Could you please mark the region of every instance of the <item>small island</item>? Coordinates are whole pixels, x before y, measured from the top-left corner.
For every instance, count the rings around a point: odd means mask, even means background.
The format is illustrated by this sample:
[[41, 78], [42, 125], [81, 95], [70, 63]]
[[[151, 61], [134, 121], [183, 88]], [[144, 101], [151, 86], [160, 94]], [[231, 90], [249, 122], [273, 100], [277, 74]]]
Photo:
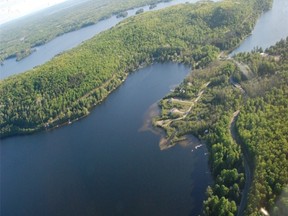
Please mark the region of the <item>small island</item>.
[[144, 12], [144, 9], [142, 8], [138, 10], [137, 10], [135, 14], [136, 14], [136, 15]]
[[157, 7], [157, 4], [152, 4], [149, 6], [149, 10], [151, 10]]
[[118, 13], [116, 16], [116, 18], [124, 18], [128, 16], [128, 12], [126, 11], [125, 11]]
[[[194, 4], [184, 4], [162, 10], [158, 12], [145, 13], [140, 16], [133, 16], [75, 48], [57, 56], [50, 61], [25, 73], [7, 78], [0, 83], [0, 138], [17, 135], [27, 134], [50, 129], [73, 122], [88, 115], [92, 109], [123, 83], [129, 74], [143, 66], [158, 62], [177, 62], [191, 66], [194, 70], [186, 79], [159, 103], [161, 115], [153, 121], [154, 126], [164, 129], [166, 133], [161, 143], [161, 149], [169, 148], [186, 139], [186, 135], [194, 135], [202, 142], [197, 148], [205, 144], [207, 148], [211, 172], [214, 177], [214, 184], [207, 188], [207, 198], [204, 202], [203, 214], [207, 216], [222, 215], [258, 215], [262, 212], [271, 212], [275, 215], [284, 215], [283, 206], [287, 205], [288, 165], [287, 161], [288, 149], [287, 137], [288, 105], [288, 38], [280, 41], [265, 51], [260, 49], [230, 57], [227, 54], [241, 43], [251, 32], [259, 16], [271, 7], [272, 0], [229, 0], [217, 2], [203, 1]], [[117, 18], [128, 16], [128, 11], [117, 13]], [[142, 13], [141, 9], [135, 13]]]

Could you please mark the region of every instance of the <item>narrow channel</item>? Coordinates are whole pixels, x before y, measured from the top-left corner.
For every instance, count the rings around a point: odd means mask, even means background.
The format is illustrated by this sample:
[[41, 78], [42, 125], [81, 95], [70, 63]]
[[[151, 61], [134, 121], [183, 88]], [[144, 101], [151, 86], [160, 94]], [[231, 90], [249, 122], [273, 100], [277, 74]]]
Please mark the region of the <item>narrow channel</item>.
[[[57, 55], [69, 50], [79, 45], [83, 42], [90, 39], [98, 34], [115, 26], [123, 20], [135, 15], [137, 10], [142, 8], [145, 12], [149, 11], [153, 11], [163, 9], [167, 7], [188, 2], [194, 3], [200, 0], [174, 0], [169, 2], [163, 2], [156, 5], [158, 6], [150, 10], [149, 5], [142, 7], [132, 9], [127, 11], [128, 12], [128, 16], [124, 18], [118, 18], [117, 19], [115, 15], [108, 19], [100, 21], [94, 25], [83, 28], [76, 31], [70, 32], [58, 37], [51, 41], [41, 46], [36, 47], [36, 52], [34, 52], [30, 55], [20, 61], [16, 61], [16, 58], [12, 58], [4, 61], [2, 66], [0, 66], [0, 80], [4, 79], [10, 76], [25, 72], [34, 68], [50, 60]], [[220, 0], [214, 0], [215, 2]]]

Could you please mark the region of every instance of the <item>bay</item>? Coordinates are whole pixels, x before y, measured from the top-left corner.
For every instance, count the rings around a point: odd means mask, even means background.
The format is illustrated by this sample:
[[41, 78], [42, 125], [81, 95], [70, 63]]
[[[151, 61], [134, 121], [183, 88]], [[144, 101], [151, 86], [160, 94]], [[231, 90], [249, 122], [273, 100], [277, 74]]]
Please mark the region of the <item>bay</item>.
[[[1, 215], [30, 215], [144, 215], [186, 215], [193, 216], [200, 213], [206, 187], [213, 182], [208, 167], [207, 149], [203, 147], [195, 151], [196, 143], [192, 142], [186, 147], [179, 146], [160, 152], [158, 145], [160, 138], [159, 134], [155, 134], [148, 131], [142, 131], [143, 125], [147, 120], [147, 111], [169, 92], [172, 88], [183, 80], [189, 70], [182, 65], [170, 63], [164, 64], [154, 64], [138, 71], [129, 76], [123, 85], [114, 92], [86, 118], [75, 123], [52, 131], [45, 131], [28, 136], [12, 137], [1, 141], [0, 147], [1, 173], [0, 185]], [[253, 32], [233, 53], [252, 50], [256, 45], [266, 48], [279, 40], [288, 36], [288, 30], [285, 23], [288, 17], [286, 0], [274, 0], [273, 8], [262, 16], [257, 23]], [[32, 56], [37, 53], [41, 57], [40, 48], [26, 61], [33, 61]], [[20, 73], [27, 70], [24, 65], [19, 65]], [[0, 76], [2, 80], [2, 69], [7, 66], [6, 62], [1, 68]], [[13, 64], [24, 64], [25, 60]], [[64, 43], [59, 42], [59, 47]], [[47, 59], [53, 58], [54, 54]], [[116, 22], [120, 21], [114, 17]], [[88, 30], [84, 28], [79, 31]]]
[[160, 135], [141, 130], [147, 119], [147, 111], [174, 87], [182, 81], [190, 69], [182, 65], [171, 63], [164, 64], [154, 64], [138, 71], [129, 76], [122, 86], [114, 92], [100, 105], [96, 107], [88, 117], [68, 126], [62, 127], [52, 131], [45, 131], [31, 135], [11, 138], [1, 140], [0, 150], [1, 166], [1, 215], [10, 216], [20, 215], [25, 216], [65, 215], [69, 216], [88, 215], [146, 215], [163, 215], [167, 216], [200, 214], [206, 188], [212, 181], [209, 171], [205, 147], [192, 151], [197, 143], [191, 143], [185, 147], [178, 146], [161, 152], [159, 148]]

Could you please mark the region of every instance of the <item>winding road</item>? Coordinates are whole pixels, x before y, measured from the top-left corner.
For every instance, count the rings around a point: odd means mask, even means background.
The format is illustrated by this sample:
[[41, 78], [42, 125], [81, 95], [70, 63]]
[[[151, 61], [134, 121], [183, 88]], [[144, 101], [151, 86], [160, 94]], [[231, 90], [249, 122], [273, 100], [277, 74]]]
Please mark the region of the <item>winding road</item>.
[[244, 188], [242, 192], [242, 196], [240, 204], [238, 209], [238, 213], [237, 216], [243, 216], [244, 214], [245, 208], [247, 205], [248, 196], [249, 188], [251, 187], [252, 179], [251, 169], [248, 158], [248, 153], [246, 149], [245, 151], [244, 145], [242, 141], [238, 135], [236, 128], [236, 121], [239, 115], [240, 111], [238, 109], [237, 111], [233, 113], [233, 116], [230, 123], [230, 131], [232, 139], [234, 140], [236, 144], [240, 145], [242, 150], [243, 155], [243, 159], [245, 172], [245, 184]]
[[[247, 205], [248, 197], [248, 193], [252, 183], [252, 174], [251, 169], [252, 171], [251, 163], [249, 163], [247, 148], [246, 150], [243, 142], [240, 138], [237, 132], [236, 125], [236, 121], [240, 113], [240, 110], [238, 110], [234, 112], [230, 122], [229, 128], [230, 130], [231, 136], [235, 143], [240, 146], [242, 151], [245, 174], [245, 185], [243, 190], [240, 204], [238, 208], [238, 211], [237, 216], [243, 216], [244, 214], [245, 209]], [[250, 69], [248, 66], [235, 60], [234, 61], [234, 62], [240, 70], [247, 78], [249, 77]], [[247, 96], [246, 92], [242, 87], [240, 84], [235, 81], [234, 81], [232, 77], [230, 77], [230, 83], [235, 87], [240, 90], [243, 95]]]
[[[240, 109], [234, 112], [229, 125], [229, 129], [231, 134], [231, 137], [236, 144], [240, 146], [242, 150], [244, 167], [245, 175], [245, 183], [241, 198], [240, 204], [239, 204], [237, 216], [243, 216], [248, 200], [248, 193], [252, 183], [252, 174], [251, 170], [252, 170], [251, 164], [249, 160], [248, 153], [246, 149], [244, 144], [238, 135], [236, 127], [236, 122], [238, 117], [240, 113]], [[185, 119], [191, 111], [193, 107], [202, 96], [206, 87], [211, 83], [209, 82], [202, 87], [197, 96], [197, 98], [192, 101], [190, 106], [183, 116], [172, 120], [171, 119], [158, 121], [156, 124], [158, 126], [163, 127], [167, 126], [173, 122]], [[250, 69], [248, 66], [235, 60], [232, 60], [246, 77], [249, 77]], [[236, 88], [246, 97], [247, 95], [246, 91], [244, 90], [242, 86], [230, 77], [230, 84]], [[170, 139], [165, 140], [163, 149], [167, 148], [167, 144], [176, 136], [177, 131], [173, 131], [175, 132], [168, 138]]]

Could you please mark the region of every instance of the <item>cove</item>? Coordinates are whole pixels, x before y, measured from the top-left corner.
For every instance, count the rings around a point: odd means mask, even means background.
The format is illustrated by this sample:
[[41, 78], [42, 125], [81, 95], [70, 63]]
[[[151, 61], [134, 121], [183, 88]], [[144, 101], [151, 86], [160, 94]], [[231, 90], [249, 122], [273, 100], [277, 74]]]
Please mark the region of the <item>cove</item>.
[[207, 160], [206, 151], [204, 147], [192, 152], [196, 144], [191, 143], [185, 147], [178, 146], [161, 152], [158, 145], [160, 139], [159, 135], [140, 130], [145, 122], [145, 116], [151, 105], [156, 103], [185, 78], [190, 69], [180, 64], [166, 63], [164, 64], [153, 64], [130, 75], [125, 82], [100, 105], [95, 108], [89, 116], [73, 124], [50, 131], [45, 131], [31, 135], [11, 138], [1, 140], [0, 150], [1, 154], [1, 215], [10, 216], [19, 215], [24, 216], [77, 215], [144, 215], [163, 215], [168, 216], [183, 215], [192, 216], [200, 214], [206, 188], [212, 181], [209, 171]]
[[[0, 179], [1, 203], [0, 215], [30, 215], [125, 215], [185, 215], [194, 216], [200, 213], [206, 187], [212, 182], [208, 169], [206, 151], [204, 147], [192, 152], [193, 144], [185, 148], [177, 146], [166, 151], [160, 151], [158, 145], [159, 135], [139, 130], [145, 121], [145, 114], [151, 105], [155, 103], [168, 93], [171, 88], [182, 81], [189, 70], [181, 65], [168, 63], [166, 64], [155, 64], [130, 75], [127, 80], [87, 117], [71, 125], [51, 131], [46, 131], [28, 136], [9, 138], [1, 141], [0, 147], [1, 173]], [[281, 2], [285, 4], [284, 0], [274, 0], [273, 10], [275, 10], [275, 4]], [[249, 47], [253, 49], [257, 44], [250, 43]], [[275, 42], [268, 38], [267, 42], [271, 45]], [[282, 18], [285, 20], [286, 13], [282, 13]], [[254, 31], [251, 37], [258, 34]], [[269, 14], [277, 15], [277, 11]], [[242, 44], [239, 49], [243, 48]]]

